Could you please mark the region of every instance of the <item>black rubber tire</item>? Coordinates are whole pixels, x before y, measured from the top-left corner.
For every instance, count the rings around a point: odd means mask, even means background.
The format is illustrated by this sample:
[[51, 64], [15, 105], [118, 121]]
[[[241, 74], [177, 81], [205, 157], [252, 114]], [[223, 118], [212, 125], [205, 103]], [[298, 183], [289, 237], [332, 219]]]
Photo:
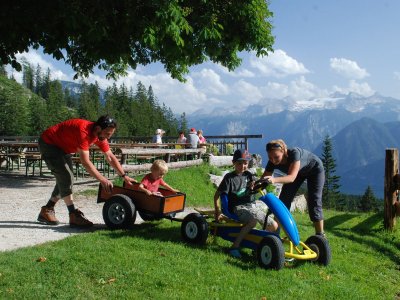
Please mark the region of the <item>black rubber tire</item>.
[[205, 244], [209, 233], [209, 229], [207, 221], [204, 217], [197, 213], [189, 214], [183, 219], [181, 227], [181, 234], [184, 240], [189, 243], [201, 245]]
[[330, 246], [328, 241], [325, 237], [317, 235], [313, 235], [308, 238], [305, 243], [310, 248], [317, 253], [317, 258], [311, 261], [326, 266], [330, 264], [331, 258], [331, 251]]
[[141, 211], [138, 211], [139, 216], [145, 221], [151, 221], [160, 220], [160, 218], [150, 213], [146, 213]]
[[113, 229], [127, 229], [131, 228], [134, 224], [136, 219], [136, 209], [134, 204], [131, 199], [127, 196], [122, 194], [118, 194], [113, 196], [105, 202], [102, 213], [104, 221], [108, 228]]
[[256, 256], [259, 264], [262, 268], [279, 270], [283, 268], [285, 260], [285, 251], [282, 242], [278, 237], [271, 235], [272, 236], [267, 236], [263, 238], [257, 248]]

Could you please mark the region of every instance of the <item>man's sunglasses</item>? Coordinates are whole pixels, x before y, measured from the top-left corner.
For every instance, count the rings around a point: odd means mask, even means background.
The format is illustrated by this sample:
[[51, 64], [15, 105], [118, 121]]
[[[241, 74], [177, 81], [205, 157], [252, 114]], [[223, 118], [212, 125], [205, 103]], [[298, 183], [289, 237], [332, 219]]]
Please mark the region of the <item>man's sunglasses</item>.
[[114, 119], [110, 117], [107, 117], [99, 123], [99, 127], [100, 125], [101, 129], [105, 129], [110, 127], [114, 128], [116, 127], [116, 123]]

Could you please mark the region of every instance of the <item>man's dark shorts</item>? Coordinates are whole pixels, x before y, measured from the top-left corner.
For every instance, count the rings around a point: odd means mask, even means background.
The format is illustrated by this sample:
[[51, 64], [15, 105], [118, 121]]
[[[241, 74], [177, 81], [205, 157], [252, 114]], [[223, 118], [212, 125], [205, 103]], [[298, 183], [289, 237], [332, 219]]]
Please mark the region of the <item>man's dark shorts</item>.
[[39, 149], [41, 153], [43, 159], [46, 163], [47, 166], [55, 177], [56, 179], [56, 185], [52, 193], [52, 197], [64, 197], [72, 194], [72, 189], [74, 181], [72, 158], [72, 154], [65, 154], [62, 149], [61, 149], [56, 146], [47, 144], [41, 139], [39, 139]]

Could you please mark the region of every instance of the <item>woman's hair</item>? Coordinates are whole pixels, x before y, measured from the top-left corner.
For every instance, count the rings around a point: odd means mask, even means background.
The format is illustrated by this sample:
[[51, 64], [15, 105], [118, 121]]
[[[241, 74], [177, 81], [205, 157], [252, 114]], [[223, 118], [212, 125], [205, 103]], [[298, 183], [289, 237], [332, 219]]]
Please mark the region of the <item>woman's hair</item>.
[[287, 146], [283, 140], [281, 139], [276, 139], [278, 140], [273, 140], [269, 141], [266, 145], [266, 151], [268, 152], [272, 150], [275, 150], [280, 149], [283, 151], [286, 156], [287, 154]]
[[199, 135], [201, 134], [202, 136], [203, 132], [200, 128], [197, 132], [198, 136]]
[[151, 171], [156, 170], [161, 170], [165, 172], [166, 174], [168, 171], [168, 167], [167, 163], [163, 160], [162, 159], [158, 159], [154, 161], [150, 169]]
[[117, 123], [116, 122], [113, 118], [108, 115], [103, 115], [94, 123], [94, 127], [97, 126], [99, 126], [102, 130], [111, 127], [111, 128], [115, 128], [117, 127]]

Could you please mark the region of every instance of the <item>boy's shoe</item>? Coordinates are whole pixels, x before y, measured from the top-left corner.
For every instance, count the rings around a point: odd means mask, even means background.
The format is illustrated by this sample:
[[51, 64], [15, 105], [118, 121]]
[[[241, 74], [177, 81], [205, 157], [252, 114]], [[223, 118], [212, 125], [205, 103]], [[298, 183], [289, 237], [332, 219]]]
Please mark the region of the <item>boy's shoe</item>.
[[240, 252], [239, 248], [230, 248], [228, 252], [230, 256], [237, 258], [241, 258], [242, 256]]
[[85, 228], [93, 226], [93, 223], [86, 218], [82, 212], [78, 209], [75, 210], [75, 211], [69, 214], [69, 217], [70, 227], [76, 227]]
[[46, 206], [42, 206], [39, 214], [37, 220], [42, 223], [49, 225], [58, 225], [59, 223], [58, 219], [55, 216], [55, 212], [54, 208], [49, 208]]
[[327, 239], [327, 237], [325, 233], [326, 232], [318, 232], [320, 233], [316, 233], [316, 235], [321, 236]]

